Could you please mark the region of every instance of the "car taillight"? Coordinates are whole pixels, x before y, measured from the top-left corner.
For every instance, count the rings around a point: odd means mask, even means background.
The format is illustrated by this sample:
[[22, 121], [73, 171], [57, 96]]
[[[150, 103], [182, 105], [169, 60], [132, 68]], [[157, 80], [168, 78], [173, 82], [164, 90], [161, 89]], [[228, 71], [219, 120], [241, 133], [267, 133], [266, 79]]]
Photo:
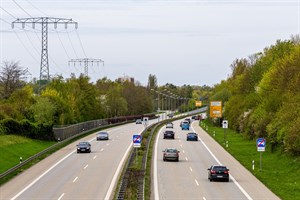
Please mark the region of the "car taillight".
[[228, 171], [224, 171], [225, 174], [228, 174], [230, 172]]
[[211, 174], [215, 174], [216, 172], [217, 171], [211, 170]]

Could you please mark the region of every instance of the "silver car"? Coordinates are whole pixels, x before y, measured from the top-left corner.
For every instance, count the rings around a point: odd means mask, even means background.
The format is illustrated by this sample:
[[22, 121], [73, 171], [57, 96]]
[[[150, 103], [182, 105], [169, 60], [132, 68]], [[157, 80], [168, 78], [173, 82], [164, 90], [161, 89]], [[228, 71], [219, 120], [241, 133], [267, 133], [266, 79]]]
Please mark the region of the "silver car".
[[99, 140], [109, 140], [109, 134], [106, 132], [99, 132], [98, 134], [97, 132], [96, 139]]
[[163, 161], [172, 160], [173, 160], [178, 162], [179, 160], [179, 154], [180, 150], [179, 152], [176, 148], [166, 148], [163, 152]]

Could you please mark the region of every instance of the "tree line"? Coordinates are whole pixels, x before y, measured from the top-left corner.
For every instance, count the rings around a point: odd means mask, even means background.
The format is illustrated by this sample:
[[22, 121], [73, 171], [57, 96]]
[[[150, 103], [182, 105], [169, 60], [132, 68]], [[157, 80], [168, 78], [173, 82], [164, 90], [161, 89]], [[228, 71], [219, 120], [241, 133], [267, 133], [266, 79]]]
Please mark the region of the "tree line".
[[[51, 138], [51, 135], [45, 133], [51, 129], [53, 125], [69, 125], [91, 120], [131, 115], [139, 115], [149, 113], [156, 112], [157, 108], [157, 104], [164, 104], [164, 109], [175, 109], [182, 112], [194, 108], [193, 102], [194, 90], [191, 85], [177, 86], [170, 84], [166, 84], [162, 86], [157, 86], [157, 79], [155, 75], [149, 75], [147, 86], [143, 86], [137, 82], [115, 80], [114, 82], [106, 77], [98, 80], [94, 83], [87, 77], [82, 74], [78, 77], [71, 75], [70, 78], [64, 78], [60, 76], [51, 79], [47, 84], [36, 81], [26, 82], [24, 78], [24, 71], [18, 62], [3, 62], [0, 74], [0, 134], [19, 134], [34, 138], [41, 138], [39, 139]], [[174, 107], [168, 107], [166, 95], [165, 102], [162, 97], [158, 100], [156, 91], [164, 92], [166, 90], [188, 99], [188, 101], [178, 99], [174, 103]]]
[[251, 139], [261, 137], [265, 137], [270, 145], [272, 150], [280, 149], [286, 152], [296, 155], [300, 155], [300, 60], [300, 41], [299, 36], [292, 36], [290, 40], [278, 41], [273, 45], [264, 49], [263, 51], [250, 56], [248, 58], [236, 59], [231, 65], [232, 72], [229, 78], [216, 85], [213, 90], [210, 100], [222, 100], [224, 107], [224, 118], [228, 120], [231, 128], [246, 136]]

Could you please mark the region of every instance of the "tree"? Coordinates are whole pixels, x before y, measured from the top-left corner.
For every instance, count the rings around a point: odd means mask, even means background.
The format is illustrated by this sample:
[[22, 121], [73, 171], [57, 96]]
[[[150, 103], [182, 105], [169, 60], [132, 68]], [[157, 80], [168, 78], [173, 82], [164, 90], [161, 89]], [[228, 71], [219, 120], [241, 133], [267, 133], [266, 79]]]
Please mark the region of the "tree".
[[148, 90], [153, 89], [157, 89], [158, 85], [157, 87], [157, 79], [155, 75], [150, 74], [148, 77], [148, 82], [147, 89], [150, 89]]
[[25, 79], [24, 75], [26, 74], [27, 70], [23, 70], [19, 65], [19, 62], [15, 62], [11, 61], [12, 62], [5, 61], [3, 64], [2, 69], [0, 73], [0, 88], [2, 88], [0, 91], [0, 98], [6, 99], [10, 97], [10, 96], [16, 89], [21, 88], [25, 85]]

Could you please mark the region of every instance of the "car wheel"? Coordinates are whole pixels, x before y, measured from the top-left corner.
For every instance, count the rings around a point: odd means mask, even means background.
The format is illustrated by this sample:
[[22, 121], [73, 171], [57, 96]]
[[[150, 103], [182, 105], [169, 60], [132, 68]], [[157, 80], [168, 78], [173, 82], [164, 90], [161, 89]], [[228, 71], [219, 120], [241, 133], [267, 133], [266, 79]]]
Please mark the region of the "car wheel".
[[209, 178], [210, 182], [212, 182], [214, 180], [211, 178]]
[[179, 158], [177, 158], [176, 161], [179, 162]]
[[225, 180], [227, 181], [225, 182], [229, 182], [229, 178]]

